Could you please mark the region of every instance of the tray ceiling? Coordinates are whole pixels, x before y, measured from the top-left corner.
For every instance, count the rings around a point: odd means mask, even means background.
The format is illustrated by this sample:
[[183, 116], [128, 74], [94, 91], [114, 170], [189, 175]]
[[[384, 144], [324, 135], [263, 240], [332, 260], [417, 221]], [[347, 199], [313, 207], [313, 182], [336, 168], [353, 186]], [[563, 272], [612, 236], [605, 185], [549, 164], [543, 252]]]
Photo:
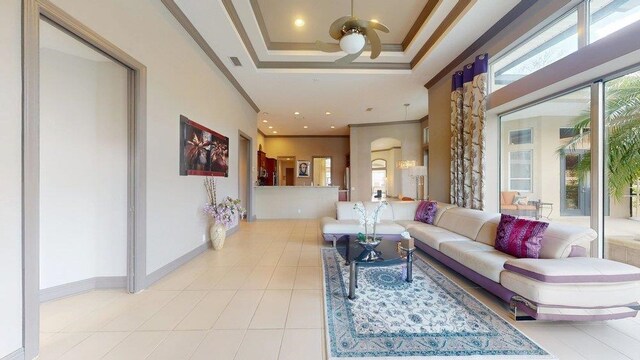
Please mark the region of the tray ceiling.
[[[344, 53], [325, 53], [315, 50], [311, 43], [318, 39], [329, 41], [328, 27], [336, 18], [349, 14], [349, 0], [161, 0], [175, 17], [238, 88], [260, 111], [257, 117], [258, 128], [268, 136], [344, 135], [349, 133], [349, 124], [380, 123], [420, 119], [427, 115], [428, 102], [425, 84], [518, 4], [520, 0], [355, 0], [355, 16], [377, 19], [391, 28], [391, 36], [381, 38], [386, 44], [379, 58], [370, 60], [367, 51], [353, 63], [343, 66], [333, 63]], [[306, 24], [298, 29], [294, 24], [295, 18], [303, 18]], [[229, 57], [237, 57], [242, 66], [234, 66]], [[405, 102], [411, 104], [407, 110], [404, 106]]]

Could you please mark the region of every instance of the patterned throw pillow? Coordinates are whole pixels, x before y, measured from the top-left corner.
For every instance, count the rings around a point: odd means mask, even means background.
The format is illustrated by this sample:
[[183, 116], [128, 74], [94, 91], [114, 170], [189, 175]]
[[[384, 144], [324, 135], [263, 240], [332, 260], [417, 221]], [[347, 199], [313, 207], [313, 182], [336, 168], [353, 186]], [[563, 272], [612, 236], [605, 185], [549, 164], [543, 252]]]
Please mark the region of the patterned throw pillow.
[[544, 222], [520, 219], [510, 215], [502, 214], [500, 222], [498, 226], [495, 244], [495, 249], [519, 258], [539, 258], [541, 243], [544, 233], [549, 224]]
[[417, 208], [414, 220], [429, 224], [433, 224], [434, 222], [437, 211], [437, 201], [421, 201]]

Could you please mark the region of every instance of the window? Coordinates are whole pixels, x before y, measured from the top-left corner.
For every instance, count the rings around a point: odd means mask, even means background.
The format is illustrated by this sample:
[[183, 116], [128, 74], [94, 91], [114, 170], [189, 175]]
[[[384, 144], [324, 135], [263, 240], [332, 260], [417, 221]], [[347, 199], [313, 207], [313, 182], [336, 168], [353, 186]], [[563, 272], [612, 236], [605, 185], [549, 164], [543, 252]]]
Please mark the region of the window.
[[[500, 57], [491, 60], [490, 67], [491, 85], [491, 91], [501, 88], [554, 62], [576, 51], [582, 46], [599, 40], [635, 22], [640, 20], [640, 0], [584, 0], [571, 10], [561, 15], [554, 21]], [[579, 14], [587, 14], [588, 7], [588, 16], [579, 16]]]
[[588, 133], [590, 129], [588, 128], [584, 128], [580, 130], [580, 131], [572, 127], [561, 127], [559, 130], [559, 139], [569, 139], [574, 137], [579, 134], [586, 134]]
[[639, 20], [640, 20], [640, 2], [636, 0], [591, 0], [589, 5], [590, 7], [590, 28], [589, 30], [590, 42], [594, 42], [603, 38]]
[[576, 8], [560, 19], [536, 34], [492, 63], [490, 67], [492, 82], [492, 90], [496, 90], [538, 70], [578, 50], [578, 14]]
[[509, 190], [513, 191], [532, 192], [532, 150], [527, 150], [525, 151], [515, 151], [509, 153]]
[[532, 129], [528, 128], [530, 129], [513, 130], [509, 132], [509, 142], [511, 145], [532, 144]]

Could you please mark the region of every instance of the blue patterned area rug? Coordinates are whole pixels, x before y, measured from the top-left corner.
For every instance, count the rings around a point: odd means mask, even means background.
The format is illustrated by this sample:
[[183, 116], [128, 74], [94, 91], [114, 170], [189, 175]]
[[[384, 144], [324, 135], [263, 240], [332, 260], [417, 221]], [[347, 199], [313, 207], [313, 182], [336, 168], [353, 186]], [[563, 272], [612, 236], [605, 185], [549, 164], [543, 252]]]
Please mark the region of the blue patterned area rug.
[[402, 266], [363, 268], [359, 270], [357, 297], [354, 301], [347, 299], [349, 270], [336, 249], [323, 249], [323, 261], [325, 304], [325, 315], [329, 359], [423, 359], [554, 359], [551, 355], [441, 273], [417, 257], [414, 257], [412, 284], [402, 280]]

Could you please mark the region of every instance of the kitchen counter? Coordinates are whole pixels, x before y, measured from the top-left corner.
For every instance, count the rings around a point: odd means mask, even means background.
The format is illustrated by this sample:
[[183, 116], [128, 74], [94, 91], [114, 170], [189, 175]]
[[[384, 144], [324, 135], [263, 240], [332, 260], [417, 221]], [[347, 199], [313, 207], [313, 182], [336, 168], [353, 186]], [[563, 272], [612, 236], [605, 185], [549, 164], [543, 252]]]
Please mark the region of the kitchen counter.
[[335, 216], [335, 202], [338, 201], [339, 186], [255, 186], [255, 203], [256, 209], [255, 214], [257, 219], [316, 219], [325, 216]]

